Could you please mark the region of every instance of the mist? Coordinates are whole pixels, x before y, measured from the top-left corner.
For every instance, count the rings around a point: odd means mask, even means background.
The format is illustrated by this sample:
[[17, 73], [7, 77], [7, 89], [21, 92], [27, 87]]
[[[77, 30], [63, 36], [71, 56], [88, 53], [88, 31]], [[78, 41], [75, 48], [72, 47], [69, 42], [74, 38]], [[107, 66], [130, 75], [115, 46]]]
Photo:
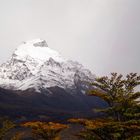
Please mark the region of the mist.
[[0, 0], [0, 64], [8, 60], [13, 52], [18, 46], [22, 41], [31, 40], [37, 38], [45, 39], [47, 42], [49, 47], [54, 49], [61, 53], [63, 57], [70, 59], [78, 61], [88, 68], [97, 75], [107, 75], [111, 72], [116, 72], [124, 74], [131, 72], [140, 72], [140, 67], [139, 63], [140, 57], [139, 53], [140, 51], [140, 6], [140, 0], [69, 0], [21, 0], [11, 0], [13, 1], [5, 0]]

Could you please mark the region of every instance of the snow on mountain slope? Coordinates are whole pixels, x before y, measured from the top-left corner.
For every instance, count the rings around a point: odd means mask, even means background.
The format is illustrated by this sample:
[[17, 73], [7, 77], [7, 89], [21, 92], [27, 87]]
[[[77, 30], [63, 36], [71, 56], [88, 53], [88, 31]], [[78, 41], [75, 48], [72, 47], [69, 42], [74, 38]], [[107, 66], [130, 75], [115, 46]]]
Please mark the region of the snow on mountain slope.
[[93, 81], [95, 77], [89, 70], [85, 69], [82, 65], [77, 62], [76, 62], [62, 58], [60, 54], [54, 50], [49, 48], [45, 40], [38, 39], [30, 41], [24, 42], [15, 50], [10, 60], [0, 66], [0, 87], [6, 88], [7, 89], [20, 90], [35, 89], [37, 93], [38, 92], [41, 92], [42, 89], [46, 89], [50, 87], [61, 87], [61, 88], [74, 91], [75, 90], [80, 89], [83, 94], [87, 88], [88, 88], [89, 84]]
[[51, 57], [55, 60], [60, 62], [64, 61], [59, 54], [59, 53], [49, 48], [45, 40], [37, 39], [36, 40], [32, 40], [32, 41], [25, 42], [19, 46], [16, 50], [14, 54], [16, 57], [16, 59], [21, 59], [19, 60], [23, 59], [22, 60], [27, 58], [29, 55], [32, 59], [33, 58], [41, 62], [49, 60], [50, 56]]

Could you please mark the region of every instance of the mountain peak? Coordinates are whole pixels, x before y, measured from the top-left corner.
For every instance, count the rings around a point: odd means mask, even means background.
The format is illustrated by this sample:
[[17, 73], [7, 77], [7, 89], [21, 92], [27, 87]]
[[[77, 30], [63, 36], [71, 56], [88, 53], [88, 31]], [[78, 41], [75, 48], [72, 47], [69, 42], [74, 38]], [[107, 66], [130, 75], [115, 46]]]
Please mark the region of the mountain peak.
[[52, 58], [56, 61], [61, 62], [59, 61], [64, 61], [60, 54], [56, 51], [48, 47], [47, 42], [45, 40], [39, 39], [35, 39], [33, 40], [24, 42], [20, 45], [18, 46], [13, 55], [15, 58], [16, 56], [16, 59], [20, 60], [24, 60], [28, 57], [32, 58], [36, 60], [47, 61], [51, 58]]
[[31, 45], [35, 47], [48, 47], [46, 40], [41, 39], [37, 38], [39, 39], [30, 40], [30, 41], [23, 42], [23, 44], [30, 45]]

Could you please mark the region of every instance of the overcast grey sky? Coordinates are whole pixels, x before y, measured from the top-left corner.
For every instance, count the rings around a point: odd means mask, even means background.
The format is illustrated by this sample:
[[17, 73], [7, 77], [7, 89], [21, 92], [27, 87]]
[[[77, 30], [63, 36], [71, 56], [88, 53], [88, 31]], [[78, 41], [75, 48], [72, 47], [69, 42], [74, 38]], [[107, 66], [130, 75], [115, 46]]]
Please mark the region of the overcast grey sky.
[[47, 39], [46, 40], [50, 48], [52, 48], [60, 52], [64, 57], [79, 61], [81, 63], [92, 70], [96, 75], [105, 75], [111, 72], [127, 73], [130, 72], [140, 72], [140, 4], [140, 0], [0, 0], [0, 63], [6, 61], [11, 55], [14, 50], [22, 41], [31, 40], [37, 38]]

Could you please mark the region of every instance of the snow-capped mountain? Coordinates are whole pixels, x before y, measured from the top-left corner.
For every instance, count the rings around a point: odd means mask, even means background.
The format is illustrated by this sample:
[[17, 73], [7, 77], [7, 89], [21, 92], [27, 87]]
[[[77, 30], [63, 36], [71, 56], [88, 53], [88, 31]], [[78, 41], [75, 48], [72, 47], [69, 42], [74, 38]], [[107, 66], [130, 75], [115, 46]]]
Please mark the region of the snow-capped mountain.
[[104, 106], [103, 101], [96, 97], [87, 96], [86, 92], [91, 88], [89, 84], [94, 81], [95, 77], [90, 71], [83, 66], [77, 62], [65, 59], [56, 51], [48, 47], [48, 46], [45, 40], [38, 39], [30, 41], [24, 42], [16, 48], [12, 56], [8, 61], [0, 66], [0, 114], [14, 117], [19, 116], [36, 117], [39, 115], [49, 115], [55, 117], [73, 117], [77, 116], [82, 117], [86, 115], [96, 115], [91, 111], [95, 106], [98, 107]]
[[[77, 62], [76, 62], [69, 60], [64, 59], [58, 52], [48, 47], [48, 46], [45, 40], [38, 39], [30, 41], [24, 42], [20, 45], [17, 48], [10, 59], [10, 60], [0, 66], [0, 87], [7, 89], [19, 91], [23, 91], [31, 89], [39, 93], [43, 91], [41, 90], [48, 90], [48, 88], [54, 87], [58, 87], [68, 91], [68, 92], [75, 93], [77, 92], [77, 88], [80, 92], [84, 94], [85, 92], [89, 87], [89, 83], [93, 82], [93, 81], [95, 77], [90, 71]], [[51, 95], [51, 92], [47, 92], [50, 93]]]

